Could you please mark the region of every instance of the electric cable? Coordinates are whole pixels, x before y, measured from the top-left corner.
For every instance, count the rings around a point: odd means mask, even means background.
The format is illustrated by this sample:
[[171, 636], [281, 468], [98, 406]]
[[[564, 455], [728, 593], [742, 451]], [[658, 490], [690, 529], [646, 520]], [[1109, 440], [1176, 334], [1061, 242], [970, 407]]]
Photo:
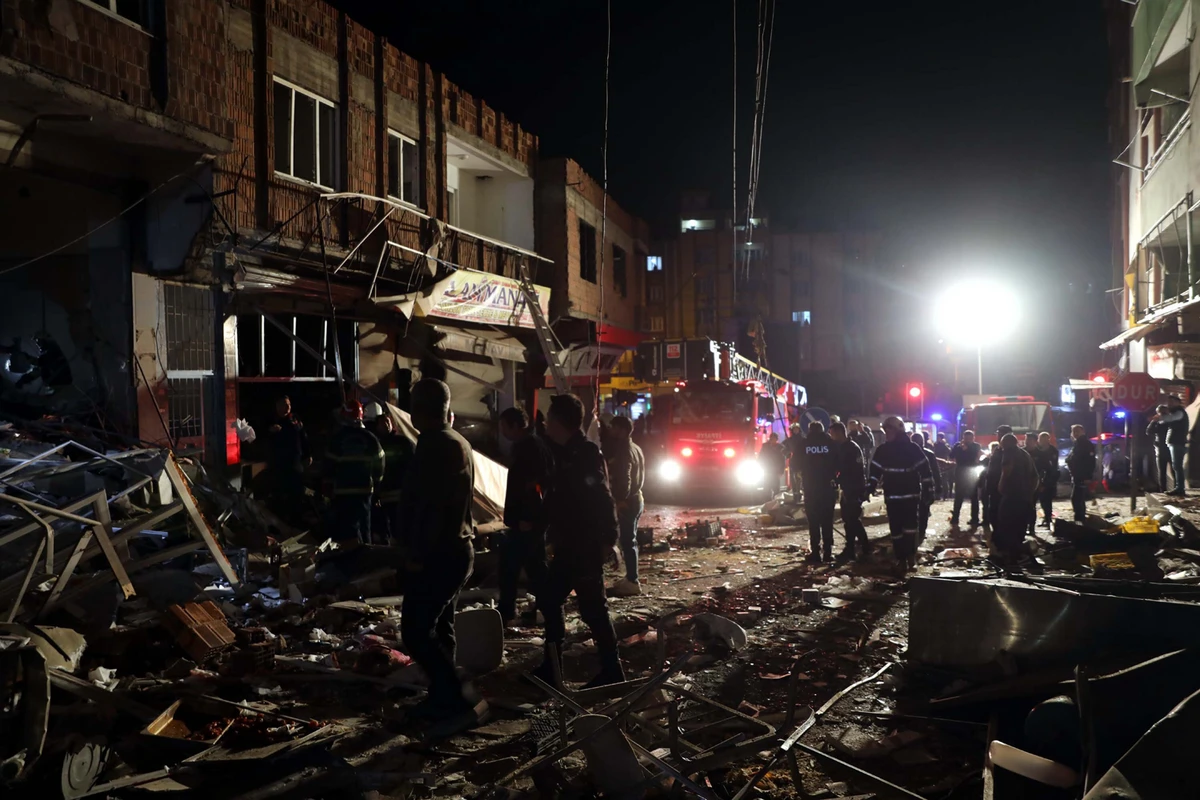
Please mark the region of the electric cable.
[[611, 20], [611, 0], [606, 1], [606, 37], [604, 75], [604, 99], [602, 153], [602, 209], [600, 243], [600, 258], [598, 279], [600, 300], [599, 309], [599, 319], [596, 330], [596, 345], [597, 351], [594, 390], [594, 412], [599, 415], [600, 407], [600, 386], [602, 331], [604, 326], [606, 306], [604, 274], [605, 266], [607, 210], [608, 198], [608, 146], [609, 124], [609, 94], [612, 31]]

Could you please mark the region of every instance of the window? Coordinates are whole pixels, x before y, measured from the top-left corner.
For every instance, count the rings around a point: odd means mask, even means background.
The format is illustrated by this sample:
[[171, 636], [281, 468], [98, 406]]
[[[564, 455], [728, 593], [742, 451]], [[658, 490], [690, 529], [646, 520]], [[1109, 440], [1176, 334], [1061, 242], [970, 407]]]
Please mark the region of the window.
[[805, 251], [798, 249], [793, 249], [791, 253], [791, 265], [795, 268], [802, 268], [808, 266], [808, 259], [807, 254]]
[[388, 133], [388, 194], [393, 198], [415, 205], [420, 205], [418, 201], [418, 168], [419, 160], [417, 143], [409, 138], [393, 132]]
[[803, 325], [811, 325], [811, 311], [792, 311], [792, 318], [793, 322], [797, 322]]
[[119, 17], [140, 26], [145, 24], [145, 13], [144, 0], [85, 0], [90, 4], [102, 8]]
[[454, 188], [447, 188], [447, 214], [449, 223], [456, 226], [460, 224], [459, 209], [459, 201], [458, 190]]
[[597, 252], [596, 231], [594, 227], [580, 219], [578, 227], [580, 242], [579, 246], [580, 262], [580, 277], [592, 283], [597, 283]]
[[662, 286], [650, 286], [648, 289], [648, 301], [652, 303], [658, 303], [664, 301], [664, 290]]
[[663, 267], [662, 258], [661, 256], [647, 256], [646, 267], [648, 272], [662, 271]]
[[681, 232], [714, 230], [716, 226], [715, 220], [711, 219], [699, 220], [701, 219], [685, 219], [681, 221]]
[[715, 310], [711, 308], [703, 308], [698, 310], [697, 315], [697, 320], [700, 325], [712, 326], [715, 325]]
[[697, 247], [695, 250], [695, 264], [698, 266], [710, 266], [714, 264], [715, 260], [715, 249], [710, 246], [706, 247]]
[[332, 103], [277, 80], [274, 85], [275, 159], [275, 172], [327, 188], [333, 188], [334, 181], [335, 112]]
[[626, 298], [628, 295], [626, 263], [626, 252], [620, 247], [613, 245], [612, 249], [613, 269], [613, 281], [617, 291], [622, 298]]
[[714, 281], [712, 277], [707, 277], [703, 278], [699, 278], [695, 280], [695, 289], [697, 294], [707, 296], [711, 296], [714, 292]]
[[665, 320], [663, 316], [658, 315], [650, 317], [649, 331], [657, 333], [663, 332], [665, 329]]
[[798, 297], [808, 297], [810, 290], [810, 286], [809, 281], [803, 280], [805, 281], [793, 281], [793, 294]]

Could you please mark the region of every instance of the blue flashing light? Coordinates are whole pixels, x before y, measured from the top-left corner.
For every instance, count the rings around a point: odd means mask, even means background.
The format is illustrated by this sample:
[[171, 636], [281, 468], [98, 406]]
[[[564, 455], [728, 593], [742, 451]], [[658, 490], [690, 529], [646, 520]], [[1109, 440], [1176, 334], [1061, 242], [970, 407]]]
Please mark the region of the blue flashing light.
[[1126, 412], [1123, 410], [1114, 411], [1112, 415], [1114, 419], [1126, 419]]
[[932, 421], [939, 422], [943, 420], [943, 414], [936, 412], [930, 415], [930, 418]]

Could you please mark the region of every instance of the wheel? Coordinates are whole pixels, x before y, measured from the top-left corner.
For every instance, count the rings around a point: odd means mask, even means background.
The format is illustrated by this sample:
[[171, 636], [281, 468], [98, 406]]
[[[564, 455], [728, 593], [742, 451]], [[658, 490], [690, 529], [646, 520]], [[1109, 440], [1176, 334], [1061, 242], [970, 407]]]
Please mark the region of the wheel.
[[106, 766], [110, 751], [102, 745], [94, 743], [84, 743], [77, 749], [67, 752], [63, 762], [61, 783], [62, 795], [65, 800], [74, 800], [87, 794], [98, 781]]

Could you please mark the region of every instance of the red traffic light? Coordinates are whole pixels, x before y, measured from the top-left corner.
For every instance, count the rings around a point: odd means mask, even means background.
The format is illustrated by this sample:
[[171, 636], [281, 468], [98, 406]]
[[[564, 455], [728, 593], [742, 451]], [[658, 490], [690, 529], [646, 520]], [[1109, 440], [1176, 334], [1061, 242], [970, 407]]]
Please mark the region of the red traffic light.
[[915, 399], [920, 397], [922, 393], [922, 390], [920, 385], [915, 384], [910, 386], [908, 390], [908, 394], [910, 397]]

